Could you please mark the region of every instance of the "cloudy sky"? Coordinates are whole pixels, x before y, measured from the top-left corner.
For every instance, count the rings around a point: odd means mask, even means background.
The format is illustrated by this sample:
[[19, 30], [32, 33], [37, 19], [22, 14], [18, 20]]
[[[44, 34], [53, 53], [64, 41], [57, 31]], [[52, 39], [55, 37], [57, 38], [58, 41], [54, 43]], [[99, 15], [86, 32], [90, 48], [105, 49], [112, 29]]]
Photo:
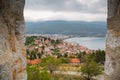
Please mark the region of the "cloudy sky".
[[59, 20], [76, 21], [106, 21], [107, 7], [107, 0], [26, 0], [26, 3], [24, 12], [25, 20], [28, 21], [40, 21], [55, 20]]

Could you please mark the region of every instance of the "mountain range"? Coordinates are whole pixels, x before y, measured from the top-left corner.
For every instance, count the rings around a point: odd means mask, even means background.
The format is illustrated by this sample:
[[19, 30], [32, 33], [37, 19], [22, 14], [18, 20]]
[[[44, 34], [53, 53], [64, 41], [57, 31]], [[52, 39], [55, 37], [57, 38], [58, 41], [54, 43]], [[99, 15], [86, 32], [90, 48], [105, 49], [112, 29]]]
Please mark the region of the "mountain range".
[[97, 37], [95, 36], [100, 37], [105, 37], [106, 33], [106, 22], [91, 22], [75, 21], [65, 21], [57, 20], [55, 21], [48, 21], [32, 22], [26, 22], [25, 24], [26, 28], [25, 29], [27, 34], [62, 34], [67, 35], [82, 36], [88, 36]]

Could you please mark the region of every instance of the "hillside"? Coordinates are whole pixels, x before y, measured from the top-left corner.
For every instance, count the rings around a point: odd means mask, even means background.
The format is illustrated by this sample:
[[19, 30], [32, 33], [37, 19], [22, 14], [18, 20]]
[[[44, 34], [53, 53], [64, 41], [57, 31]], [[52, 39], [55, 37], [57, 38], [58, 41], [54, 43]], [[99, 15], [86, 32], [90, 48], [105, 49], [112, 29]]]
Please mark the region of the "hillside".
[[68, 35], [83, 36], [105, 36], [106, 32], [106, 23], [104, 22], [90, 22], [74, 21], [61, 21], [57, 20], [59, 21], [53, 21], [37, 22], [26, 22], [26, 33], [29, 34], [37, 33], [40, 34], [63, 34]]

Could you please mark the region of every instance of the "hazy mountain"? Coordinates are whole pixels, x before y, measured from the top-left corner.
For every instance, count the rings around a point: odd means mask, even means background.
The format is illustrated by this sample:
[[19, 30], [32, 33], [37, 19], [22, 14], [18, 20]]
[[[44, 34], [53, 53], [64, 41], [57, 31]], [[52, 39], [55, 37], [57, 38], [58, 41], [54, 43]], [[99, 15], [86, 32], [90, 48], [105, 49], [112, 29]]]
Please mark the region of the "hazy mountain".
[[29, 34], [35, 33], [44, 34], [64, 34], [68, 35], [83, 36], [105, 36], [106, 32], [106, 22], [90, 22], [74, 21], [46, 21], [42, 22], [26, 22], [26, 33]]

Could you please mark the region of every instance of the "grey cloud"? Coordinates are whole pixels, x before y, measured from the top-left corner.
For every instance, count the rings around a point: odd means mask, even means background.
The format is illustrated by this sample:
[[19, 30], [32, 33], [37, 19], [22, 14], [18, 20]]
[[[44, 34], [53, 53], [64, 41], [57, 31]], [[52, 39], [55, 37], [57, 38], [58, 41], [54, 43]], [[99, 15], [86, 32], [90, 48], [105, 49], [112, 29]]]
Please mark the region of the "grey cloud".
[[[78, 2], [78, 0], [26, 0], [26, 9], [33, 10], [43, 10], [58, 11], [74, 11], [81, 12], [85, 13], [83, 12], [94, 13], [105, 13], [106, 11], [106, 2], [108, 1], [104, 0], [97, 0], [97, 1], [92, 3], [88, 5], [89, 2], [85, 2], [87, 3], [85, 4]], [[89, 1], [91, 0], [87, 0]], [[101, 10], [102, 9], [104, 10]]]

